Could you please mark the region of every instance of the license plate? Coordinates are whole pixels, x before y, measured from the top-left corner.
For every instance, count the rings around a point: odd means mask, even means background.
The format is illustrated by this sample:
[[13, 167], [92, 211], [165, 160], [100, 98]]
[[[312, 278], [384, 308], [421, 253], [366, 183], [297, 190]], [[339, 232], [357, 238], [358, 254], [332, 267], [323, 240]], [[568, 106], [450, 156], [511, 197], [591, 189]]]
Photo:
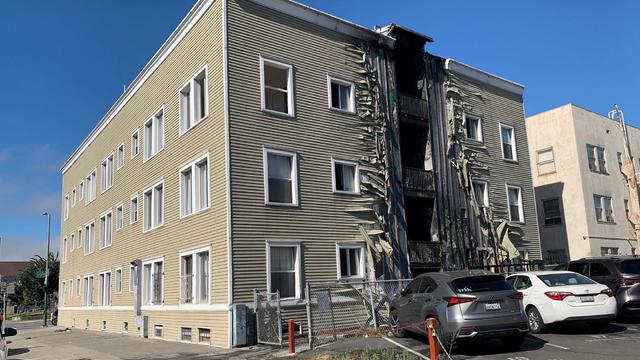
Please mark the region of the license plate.
[[593, 296], [581, 296], [580, 298], [582, 303], [590, 302], [594, 302], [594, 300], [595, 300]]
[[485, 306], [485, 310], [488, 311], [492, 311], [501, 310], [501, 304], [499, 303], [486, 303]]

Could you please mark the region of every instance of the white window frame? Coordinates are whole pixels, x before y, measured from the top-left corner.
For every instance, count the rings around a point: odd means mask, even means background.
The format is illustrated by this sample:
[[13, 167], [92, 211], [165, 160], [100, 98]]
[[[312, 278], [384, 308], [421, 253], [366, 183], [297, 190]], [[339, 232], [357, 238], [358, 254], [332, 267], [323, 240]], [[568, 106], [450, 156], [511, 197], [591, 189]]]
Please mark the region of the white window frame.
[[[480, 195], [482, 195], [482, 199], [485, 205], [480, 207], [489, 207], [489, 185], [487, 181], [483, 180], [472, 180], [472, 186], [476, 184], [481, 184], [484, 188], [484, 193]], [[474, 194], [477, 196], [478, 198], [478, 194]], [[474, 187], [474, 191], [475, 193], [475, 189]]]
[[[298, 155], [296, 152], [264, 147], [263, 150], [263, 157], [264, 199], [266, 205], [290, 207], [297, 207], [299, 203], [298, 186]], [[268, 164], [268, 154], [271, 153], [284, 156], [288, 156], [293, 158], [291, 171], [292, 185], [292, 203], [282, 203], [269, 201], [269, 187]]]
[[75, 244], [75, 231], [72, 231], [69, 235], [70, 240], [69, 245], [69, 252], [73, 252], [76, 245]]
[[[181, 252], [179, 255], [179, 271], [180, 277], [179, 286], [180, 294], [179, 299], [181, 307], [200, 306], [211, 304], [211, 282], [212, 278], [211, 271], [211, 252], [210, 247], [205, 247], [197, 249]], [[200, 293], [200, 292], [195, 285], [200, 274], [196, 263], [197, 257], [195, 256], [202, 253], [207, 253], [207, 267], [208, 271], [207, 290], [207, 300], [204, 302], [196, 302], [195, 300]], [[192, 256], [192, 264], [193, 268], [192, 270], [194, 278], [192, 285], [192, 303], [184, 303], [182, 297], [182, 291], [183, 257], [187, 257]]]
[[[145, 163], [154, 157], [164, 149], [165, 141], [164, 130], [166, 123], [166, 116], [165, 110], [163, 105], [154, 112], [152, 116], [145, 121], [143, 128], [143, 135], [144, 139], [143, 150], [143, 162]], [[151, 123], [151, 137], [153, 141], [150, 149], [150, 153], [147, 155], [147, 141], [149, 140], [146, 131], [147, 125]], [[157, 129], [159, 123], [160, 115], [162, 115], [162, 127], [161, 132]], [[158, 141], [154, 138], [162, 138], [162, 147], [158, 147]]]
[[[84, 255], [88, 255], [92, 254], [95, 250], [95, 219], [84, 225], [84, 234], [85, 238], [83, 242], [84, 244]], [[90, 239], [86, 238], [89, 237]]]
[[[363, 243], [336, 243], [336, 260], [337, 280], [346, 280], [363, 279], [366, 277], [365, 258], [365, 247]], [[358, 266], [359, 267], [358, 272], [361, 274], [357, 276], [342, 276], [342, 265], [340, 259], [340, 249], [360, 249], [360, 260]], [[348, 267], [350, 267], [350, 263], [347, 263]]]
[[123, 272], [123, 268], [121, 267], [117, 267], [114, 271], [115, 275], [114, 280], [114, 293], [119, 294], [123, 293], [122, 292], [123, 284], [123, 277], [122, 279]]
[[[260, 56], [260, 78], [261, 110], [267, 113], [291, 117], [295, 117], [295, 93], [293, 75], [293, 65], [270, 59]], [[266, 89], [264, 71], [265, 64], [278, 68], [288, 70], [287, 92], [288, 112], [281, 112], [269, 109], [266, 108], [265, 91]], [[275, 90], [281, 91], [279, 88]]]
[[[208, 116], [208, 78], [208, 67], [206, 64], [195, 73], [195, 74], [191, 76], [189, 80], [183, 84], [178, 92], [179, 123], [179, 136], [181, 136], [193, 128]], [[204, 112], [199, 119], [195, 119], [195, 109], [197, 108], [196, 99], [193, 95], [193, 91], [196, 79], [204, 74], [203, 84], [204, 100]], [[189, 102], [187, 105], [189, 108], [189, 117], [186, 119], [184, 118], [182, 94], [187, 87], [189, 87]]]
[[110, 189], [113, 185], [114, 179], [114, 175], [115, 155], [112, 151], [101, 163], [101, 194], [105, 192]]
[[128, 289], [130, 293], [134, 292], [135, 279], [136, 271], [136, 266], [130, 264], [129, 267], [129, 280]]
[[116, 164], [116, 169], [119, 170], [125, 165], [125, 149], [124, 142], [118, 146], [118, 147], [116, 151], [116, 160], [115, 158]]
[[297, 300], [301, 299], [301, 285], [302, 281], [301, 276], [301, 242], [290, 242], [268, 241], [266, 244], [266, 248], [267, 286], [267, 291], [271, 293], [271, 266], [270, 262], [271, 256], [271, 247], [283, 247], [294, 248], [296, 249], [295, 264], [295, 297], [281, 298], [281, 300]]
[[76, 278], [75, 296], [76, 297], [81, 297], [82, 293], [81, 288], [81, 278], [82, 277], [78, 276]]
[[[328, 109], [352, 114], [356, 112], [355, 95], [355, 83], [341, 78], [330, 75], [327, 75], [328, 97]], [[349, 103], [347, 109], [337, 108], [332, 106], [332, 83], [334, 83], [342, 86], [349, 87]]]
[[[613, 208], [613, 197], [611, 196], [599, 194], [594, 194], [594, 211], [596, 215], [597, 222], [601, 224], [615, 224], [615, 214]], [[608, 221], [607, 219], [605, 203], [605, 198], [609, 199], [611, 207], [611, 217], [612, 221]], [[599, 199], [596, 199], [600, 202], [600, 206], [602, 210], [602, 214], [604, 218], [598, 218], [596, 209], [595, 205], [596, 197]]]
[[[192, 161], [188, 164], [179, 169], [179, 183], [180, 205], [180, 219], [185, 218], [197, 214], [210, 208], [211, 198], [210, 184], [211, 182], [210, 163], [209, 154], [207, 153]], [[196, 204], [200, 202], [197, 196], [199, 194], [197, 185], [195, 180], [201, 178], [197, 175], [196, 177], [197, 165], [204, 160], [206, 160], [207, 181], [206, 190], [207, 201], [206, 206], [200, 208], [196, 208]], [[190, 213], [186, 213], [185, 204], [186, 199], [184, 198], [183, 187], [183, 172], [189, 168], [191, 169], [192, 183], [191, 188], [190, 199], [192, 204]]]
[[[142, 266], [141, 271], [142, 275], [140, 280], [142, 288], [142, 304], [143, 308], [151, 308], [160, 306], [164, 306], [165, 280], [165, 275], [166, 263], [163, 257], [153, 259], [144, 261], [141, 265]], [[162, 275], [161, 284], [161, 291], [160, 298], [161, 304], [153, 304], [149, 302], [146, 302], [150, 300], [145, 298], [145, 288], [150, 284], [146, 284], [145, 281], [144, 271], [145, 265], [151, 264], [151, 276], [153, 275], [155, 267], [158, 262], [162, 262], [162, 268], [161, 277]], [[151, 288], [151, 295], [153, 298], [153, 288]]]
[[62, 244], [62, 262], [63, 264], [67, 262], [68, 241], [68, 238], [65, 236], [63, 239]]
[[[99, 286], [100, 286], [99, 291], [99, 306], [111, 306], [112, 302], [113, 289], [112, 286], [112, 273], [111, 269], [99, 272], [98, 276], [100, 281]], [[108, 290], [109, 294], [108, 302], [105, 302], [105, 298], [106, 290]], [[102, 281], [103, 276], [106, 280], [106, 274], [109, 274], [109, 282]]]
[[77, 200], [77, 193], [75, 185], [72, 189], [71, 194], [71, 207], [74, 208], [76, 204]]
[[[524, 212], [523, 200], [522, 193], [522, 187], [517, 185], [507, 184], [506, 183], [505, 189], [506, 189], [508, 216], [509, 214], [509, 221], [516, 223], [525, 223]], [[519, 221], [513, 220], [512, 219], [513, 217], [511, 213], [511, 207], [509, 201], [509, 189], [511, 188], [518, 189], [519, 203], [519, 213], [520, 219]]]
[[[93, 273], [89, 274], [88, 274], [83, 277], [83, 281], [87, 284], [83, 286], [82, 305], [85, 307], [92, 307], [93, 305], [93, 290], [95, 286], [94, 282], [95, 278]], [[91, 280], [91, 287], [88, 286], [88, 281], [89, 277]]]
[[[512, 125], [501, 123], [499, 123], [500, 139], [500, 150], [501, 148], [502, 159], [508, 161], [517, 162], [518, 160], [516, 141], [516, 138], [515, 127]], [[504, 146], [503, 148], [504, 140], [502, 134], [502, 130], [503, 128], [510, 129], [512, 132], [512, 151], [513, 159], [506, 158], [504, 152]]]
[[[135, 193], [131, 195], [130, 200], [130, 224], [134, 224], [138, 222], [140, 213], [139, 210], [139, 198], [137, 193]], [[133, 210], [133, 202], [135, 199], [135, 212]], [[133, 217], [134, 213], [135, 213], [136, 217], [134, 221]]]
[[83, 245], [83, 234], [84, 226], [78, 228], [77, 248], [77, 249], [81, 249]]
[[79, 182], [78, 191], [78, 199], [79, 201], [84, 200], [84, 196], [85, 186], [84, 180], [82, 180]]
[[[482, 119], [480, 116], [472, 115], [471, 114], [463, 113], [464, 125], [464, 129], [463, 127], [465, 137], [466, 139], [477, 142], [482, 143], [484, 142], [483, 132]], [[468, 119], [473, 119], [478, 121], [478, 127], [477, 131], [478, 137], [477, 139], [471, 138], [468, 136], [467, 129], [467, 123]]]
[[[147, 187], [142, 193], [143, 205], [143, 233], [145, 233], [156, 229], [162, 227], [164, 223], [165, 209], [165, 189], [164, 180], [161, 180], [151, 186]], [[162, 185], [162, 204], [161, 208], [162, 216], [159, 223], [155, 223], [156, 216], [155, 215], [154, 210], [156, 207], [156, 188], [160, 185]], [[146, 194], [151, 190], [151, 201], [150, 208], [152, 212], [151, 217], [151, 224], [147, 225], [145, 222], [146, 214], [145, 215], [146, 208], [145, 204], [146, 200]]]
[[85, 205], [88, 205], [96, 199], [97, 192], [96, 191], [97, 187], [96, 183], [97, 177], [97, 168], [94, 168], [85, 178], [86, 181], [85, 186], [86, 195], [85, 198]]
[[[344, 160], [336, 157], [332, 157], [331, 162], [332, 186], [333, 193], [341, 194], [360, 195], [360, 182], [359, 165], [357, 161]], [[354, 177], [355, 177], [354, 182], [355, 191], [337, 190], [336, 185], [336, 177], [335, 168], [336, 164], [351, 166], [355, 166], [355, 170]]]
[[69, 193], [66, 193], [64, 198], [63, 209], [63, 216], [65, 221], [68, 220], [69, 216], [70, 208], [70, 197]]
[[123, 203], [121, 203], [115, 206], [115, 230], [118, 231], [123, 229], [124, 225], [124, 212]]
[[[211, 333], [211, 329], [209, 328], [204, 328], [198, 327], [197, 334], [198, 338], [197, 341], [198, 344], [202, 344], [211, 345], [212, 336]], [[207, 342], [201, 341], [202, 334], [204, 331], [208, 331], [209, 333], [209, 341]]]
[[61, 288], [60, 286], [61, 291], [59, 292], [60, 304], [63, 305], [65, 304], [66, 296], [66, 292], [67, 290], [66, 285], [66, 281], [61, 281]]
[[[131, 134], [130, 149], [130, 159], [132, 159], [138, 156], [140, 148], [140, 133], [139, 129], [135, 129]], [[135, 139], [135, 147], [134, 144], [134, 137]]]
[[[114, 224], [113, 226], [114, 220], [113, 213], [112, 209], [108, 209], [108, 210], [101, 214], [99, 218], [100, 225], [99, 246], [100, 250], [107, 248], [111, 246], [113, 242], [113, 232]], [[104, 227], [102, 221], [104, 218], [104, 223], [106, 224], [107, 217], [110, 217], [110, 222], [109, 226], [111, 231], [110, 232], [110, 237], [108, 246], [106, 243], [106, 235], [104, 232]]]

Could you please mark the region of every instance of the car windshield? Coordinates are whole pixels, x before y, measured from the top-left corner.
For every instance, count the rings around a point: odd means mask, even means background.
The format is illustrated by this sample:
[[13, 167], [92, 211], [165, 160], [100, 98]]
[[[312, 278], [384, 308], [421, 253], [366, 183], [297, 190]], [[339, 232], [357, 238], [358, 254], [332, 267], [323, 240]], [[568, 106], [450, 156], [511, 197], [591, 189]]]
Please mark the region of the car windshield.
[[451, 286], [454, 291], [459, 294], [495, 291], [513, 290], [513, 289], [502, 276], [494, 276], [491, 275], [487, 276], [482, 276], [462, 278], [451, 281]]
[[631, 274], [640, 275], [640, 259], [636, 260], [629, 260], [623, 261], [620, 263], [618, 265], [619, 270], [623, 273], [627, 274]]
[[547, 286], [552, 287], [572, 285], [595, 284], [594, 281], [582, 275], [575, 273], [558, 273], [555, 274], [538, 275], [538, 278], [544, 282]]

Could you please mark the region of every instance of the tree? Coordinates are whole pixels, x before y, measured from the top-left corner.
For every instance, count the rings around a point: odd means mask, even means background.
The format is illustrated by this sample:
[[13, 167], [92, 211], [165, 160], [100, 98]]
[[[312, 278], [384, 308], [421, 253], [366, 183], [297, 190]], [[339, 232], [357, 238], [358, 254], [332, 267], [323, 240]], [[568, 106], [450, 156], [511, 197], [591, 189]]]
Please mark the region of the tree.
[[[37, 255], [30, 259], [30, 264], [19, 274], [17, 278], [15, 294], [10, 296], [10, 300], [15, 304], [24, 306], [42, 303], [44, 298], [44, 275], [46, 267], [46, 259]], [[58, 255], [51, 252], [49, 255], [49, 272], [48, 281], [49, 295], [57, 291], [59, 276], [59, 266]]]

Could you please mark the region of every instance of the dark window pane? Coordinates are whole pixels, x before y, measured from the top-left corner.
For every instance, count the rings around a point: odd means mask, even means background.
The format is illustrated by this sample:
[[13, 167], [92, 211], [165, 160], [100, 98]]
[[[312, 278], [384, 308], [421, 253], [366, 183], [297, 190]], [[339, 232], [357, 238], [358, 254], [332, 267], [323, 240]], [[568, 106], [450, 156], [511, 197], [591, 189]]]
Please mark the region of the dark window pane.
[[502, 276], [496, 276], [490, 275], [488, 276], [480, 276], [457, 279], [451, 282], [452, 289], [457, 293], [473, 293], [477, 292], [500, 291], [513, 289]]
[[269, 110], [285, 113], [288, 113], [288, 93], [272, 89], [266, 88], [265, 91], [265, 108]]
[[347, 257], [347, 253], [348, 249], [341, 249], [339, 250], [340, 256], [340, 268], [341, 276], [349, 276], [348, 269], [348, 265], [347, 267], [348, 262]]
[[339, 85], [334, 83], [331, 83], [331, 107], [334, 108], [340, 108], [340, 102]]
[[295, 297], [295, 273], [271, 273], [271, 287], [270, 291], [273, 292], [280, 291], [280, 298], [286, 298]]

